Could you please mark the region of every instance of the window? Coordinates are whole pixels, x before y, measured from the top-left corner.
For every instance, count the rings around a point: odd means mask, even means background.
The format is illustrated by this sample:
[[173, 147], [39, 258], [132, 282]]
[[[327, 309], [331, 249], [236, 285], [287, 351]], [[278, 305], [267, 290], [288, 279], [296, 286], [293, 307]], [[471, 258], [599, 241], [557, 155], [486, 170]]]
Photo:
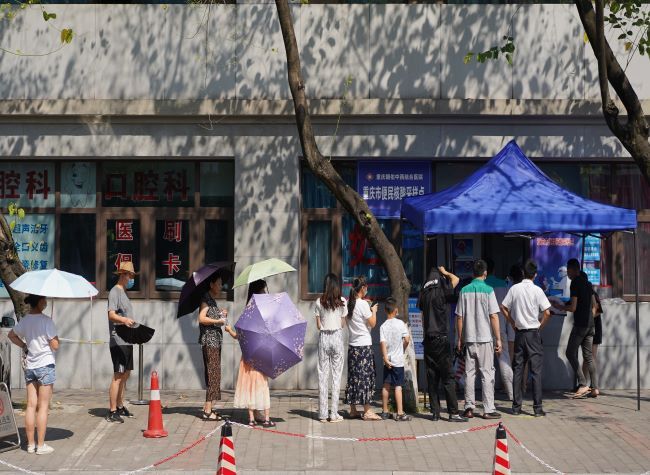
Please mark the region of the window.
[[[326, 187], [315, 177], [304, 163], [301, 173], [302, 218], [301, 223], [302, 233], [301, 256], [301, 295], [303, 299], [315, 299], [320, 295], [324, 276], [329, 272], [333, 272], [341, 278], [344, 296], [348, 294], [353, 279], [359, 275], [364, 275], [368, 280], [370, 297], [383, 298], [388, 296], [390, 292], [387, 274], [374, 251], [355, 222], [337, 202]], [[400, 220], [379, 220], [381, 226], [387, 236], [402, 255], [409, 277], [416, 276], [412, 281], [414, 292], [422, 285], [421, 277], [414, 269], [422, 264], [423, 249], [421, 236], [415, 236], [412, 229], [402, 236], [400, 232]], [[356, 188], [356, 162], [337, 161], [334, 165], [349, 186]]]
[[[650, 222], [639, 223], [637, 231], [637, 236], [638, 258], [637, 263], [639, 267], [639, 295], [650, 295], [650, 277], [644, 264], [650, 262]], [[635, 264], [633, 237], [630, 233], [623, 234], [623, 259], [624, 257], [623, 274], [624, 294], [632, 296], [635, 294], [635, 282], [634, 278]]]
[[60, 268], [65, 271], [80, 275], [92, 283], [96, 283], [96, 218], [94, 214], [60, 214]]
[[[0, 166], [0, 207], [15, 203], [26, 211], [25, 219], [7, 217], [13, 224], [13, 237], [19, 247], [19, 257], [28, 269], [60, 268], [83, 276], [97, 286], [104, 297], [117, 280], [114, 273], [120, 262], [131, 260], [138, 272], [132, 296], [136, 298], [178, 298], [178, 292], [193, 270], [207, 262], [233, 260], [233, 244], [234, 162], [230, 160], [165, 160], [48, 161], [21, 162], [1, 161]], [[0, 296], [7, 296], [6, 289], [0, 288]]]

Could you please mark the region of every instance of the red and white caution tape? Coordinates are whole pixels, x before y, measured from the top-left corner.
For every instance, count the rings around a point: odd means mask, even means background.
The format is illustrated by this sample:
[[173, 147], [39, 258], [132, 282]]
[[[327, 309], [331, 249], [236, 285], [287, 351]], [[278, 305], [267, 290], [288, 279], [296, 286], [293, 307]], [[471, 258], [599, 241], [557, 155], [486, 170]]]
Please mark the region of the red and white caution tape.
[[182, 449], [176, 453], [145, 467], [135, 470], [121, 473], [121, 475], [130, 475], [139, 473], [156, 468], [161, 465], [184, 454], [193, 448], [200, 444], [214, 435], [218, 431], [220, 431], [221, 427], [224, 423], [221, 423], [214, 429], [201, 437], [191, 444]]
[[5, 461], [1, 460], [0, 459], [0, 464], [4, 465], [14, 470], [16, 470], [22, 473], [23, 473], [31, 475], [44, 475], [44, 474], [37, 472], [31, 471], [27, 469], [20, 467], [17, 466]]
[[516, 437], [512, 433], [506, 426], [505, 428], [507, 433], [517, 446], [521, 447], [529, 456], [535, 460], [540, 464], [549, 470], [557, 474], [563, 475], [563, 472], [557, 469], [541, 459], [536, 455], [529, 449]]
[[474, 432], [496, 427], [499, 424], [492, 424], [442, 433], [438, 433], [412, 436], [390, 437], [373, 438], [345, 437], [332, 437], [308, 434], [304, 434], [281, 431], [254, 426], [252, 427], [248, 425], [235, 422], [231, 422], [232, 425], [238, 426], [243, 428], [262, 431], [277, 435], [281, 435], [293, 437], [332, 441], [357, 442], [379, 442], [402, 441], [436, 438]]

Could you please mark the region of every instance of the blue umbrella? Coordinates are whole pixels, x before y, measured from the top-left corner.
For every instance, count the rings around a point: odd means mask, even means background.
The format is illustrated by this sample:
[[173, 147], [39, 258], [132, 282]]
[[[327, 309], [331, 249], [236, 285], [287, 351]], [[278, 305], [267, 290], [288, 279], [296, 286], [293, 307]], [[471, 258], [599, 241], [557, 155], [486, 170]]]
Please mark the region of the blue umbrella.
[[307, 323], [286, 292], [275, 294], [254, 294], [235, 325], [238, 335], [244, 361], [257, 370], [274, 379], [302, 360], [304, 351], [304, 341]]

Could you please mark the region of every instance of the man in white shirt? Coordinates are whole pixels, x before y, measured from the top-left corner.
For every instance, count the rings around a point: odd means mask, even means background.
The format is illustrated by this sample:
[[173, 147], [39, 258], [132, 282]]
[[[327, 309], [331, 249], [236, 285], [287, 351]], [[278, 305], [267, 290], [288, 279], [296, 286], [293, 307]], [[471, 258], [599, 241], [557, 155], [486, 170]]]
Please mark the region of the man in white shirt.
[[[515, 328], [515, 341], [513, 367], [514, 379], [513, 384], [514, 396], [512, 412], [515, 416], [521, 414], [523, 395], [522, 386], [525, 366], [528, 362], [532, 377], [533, 405], [535, 417], [546, 416], [542, 406], [542, 382], [543, 348], [540, 331], [549, 321], [551, 304], [541, 288], [532, 283], [537, 275], [537, 264], [529, 259], [524, 266], [524, 281], [511, 287], [502, 304], [502, 309], [508, 322]], [[540, 322], [540, 313], [542, 317]]]

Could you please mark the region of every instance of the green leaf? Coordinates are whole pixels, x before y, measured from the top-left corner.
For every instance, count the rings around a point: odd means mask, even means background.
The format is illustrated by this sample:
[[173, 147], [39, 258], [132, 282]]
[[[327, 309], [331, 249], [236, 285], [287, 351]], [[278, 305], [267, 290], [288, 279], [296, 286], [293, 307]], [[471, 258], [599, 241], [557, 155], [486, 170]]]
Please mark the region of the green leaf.
[[12, 233], [16, 225], [16, 223], [17, 222], [13, 221], [9, 223], [9, 226]]
[[10, 202], [7, 208], [8, 208], [9, 215], [12, 216], [14, 215], [16, 211], [16, 207], [15, 203], [12, 202], [11, 204]]
[[61, 42], [69, 44], [72, 41], [73, 37], [73, 30], [69, 28], [68, 28], [61, 30]]
[[513, 65], [512, 56], [510, 53], [506, 53], [506, 59], [509, 65], [511, 66]]
[[56, 19], [56, 17], [57, 17], [55, 13], [49, 13], [44, 10], [43, 11], [43, 17], [45, 21], [48, 21], [50, 19]]
[[464, 64], [468, 64], [472, 59], [474, 55], [474, 53], [472, 52], [470, 52], [466, 54], [463, 59]]
[[19, 208], [17, 211], [17, 215], [19, 219], [23, 220], [25, 218], [25, 214], [26, 214], [24, 209], [23, 208]]
[[632, 42], [628, 42], [630, 41], [626, 42], [625, 41], [624, 48], [625, 46], [625, 51], [627, 52], [631, 50], [633, 46]]

